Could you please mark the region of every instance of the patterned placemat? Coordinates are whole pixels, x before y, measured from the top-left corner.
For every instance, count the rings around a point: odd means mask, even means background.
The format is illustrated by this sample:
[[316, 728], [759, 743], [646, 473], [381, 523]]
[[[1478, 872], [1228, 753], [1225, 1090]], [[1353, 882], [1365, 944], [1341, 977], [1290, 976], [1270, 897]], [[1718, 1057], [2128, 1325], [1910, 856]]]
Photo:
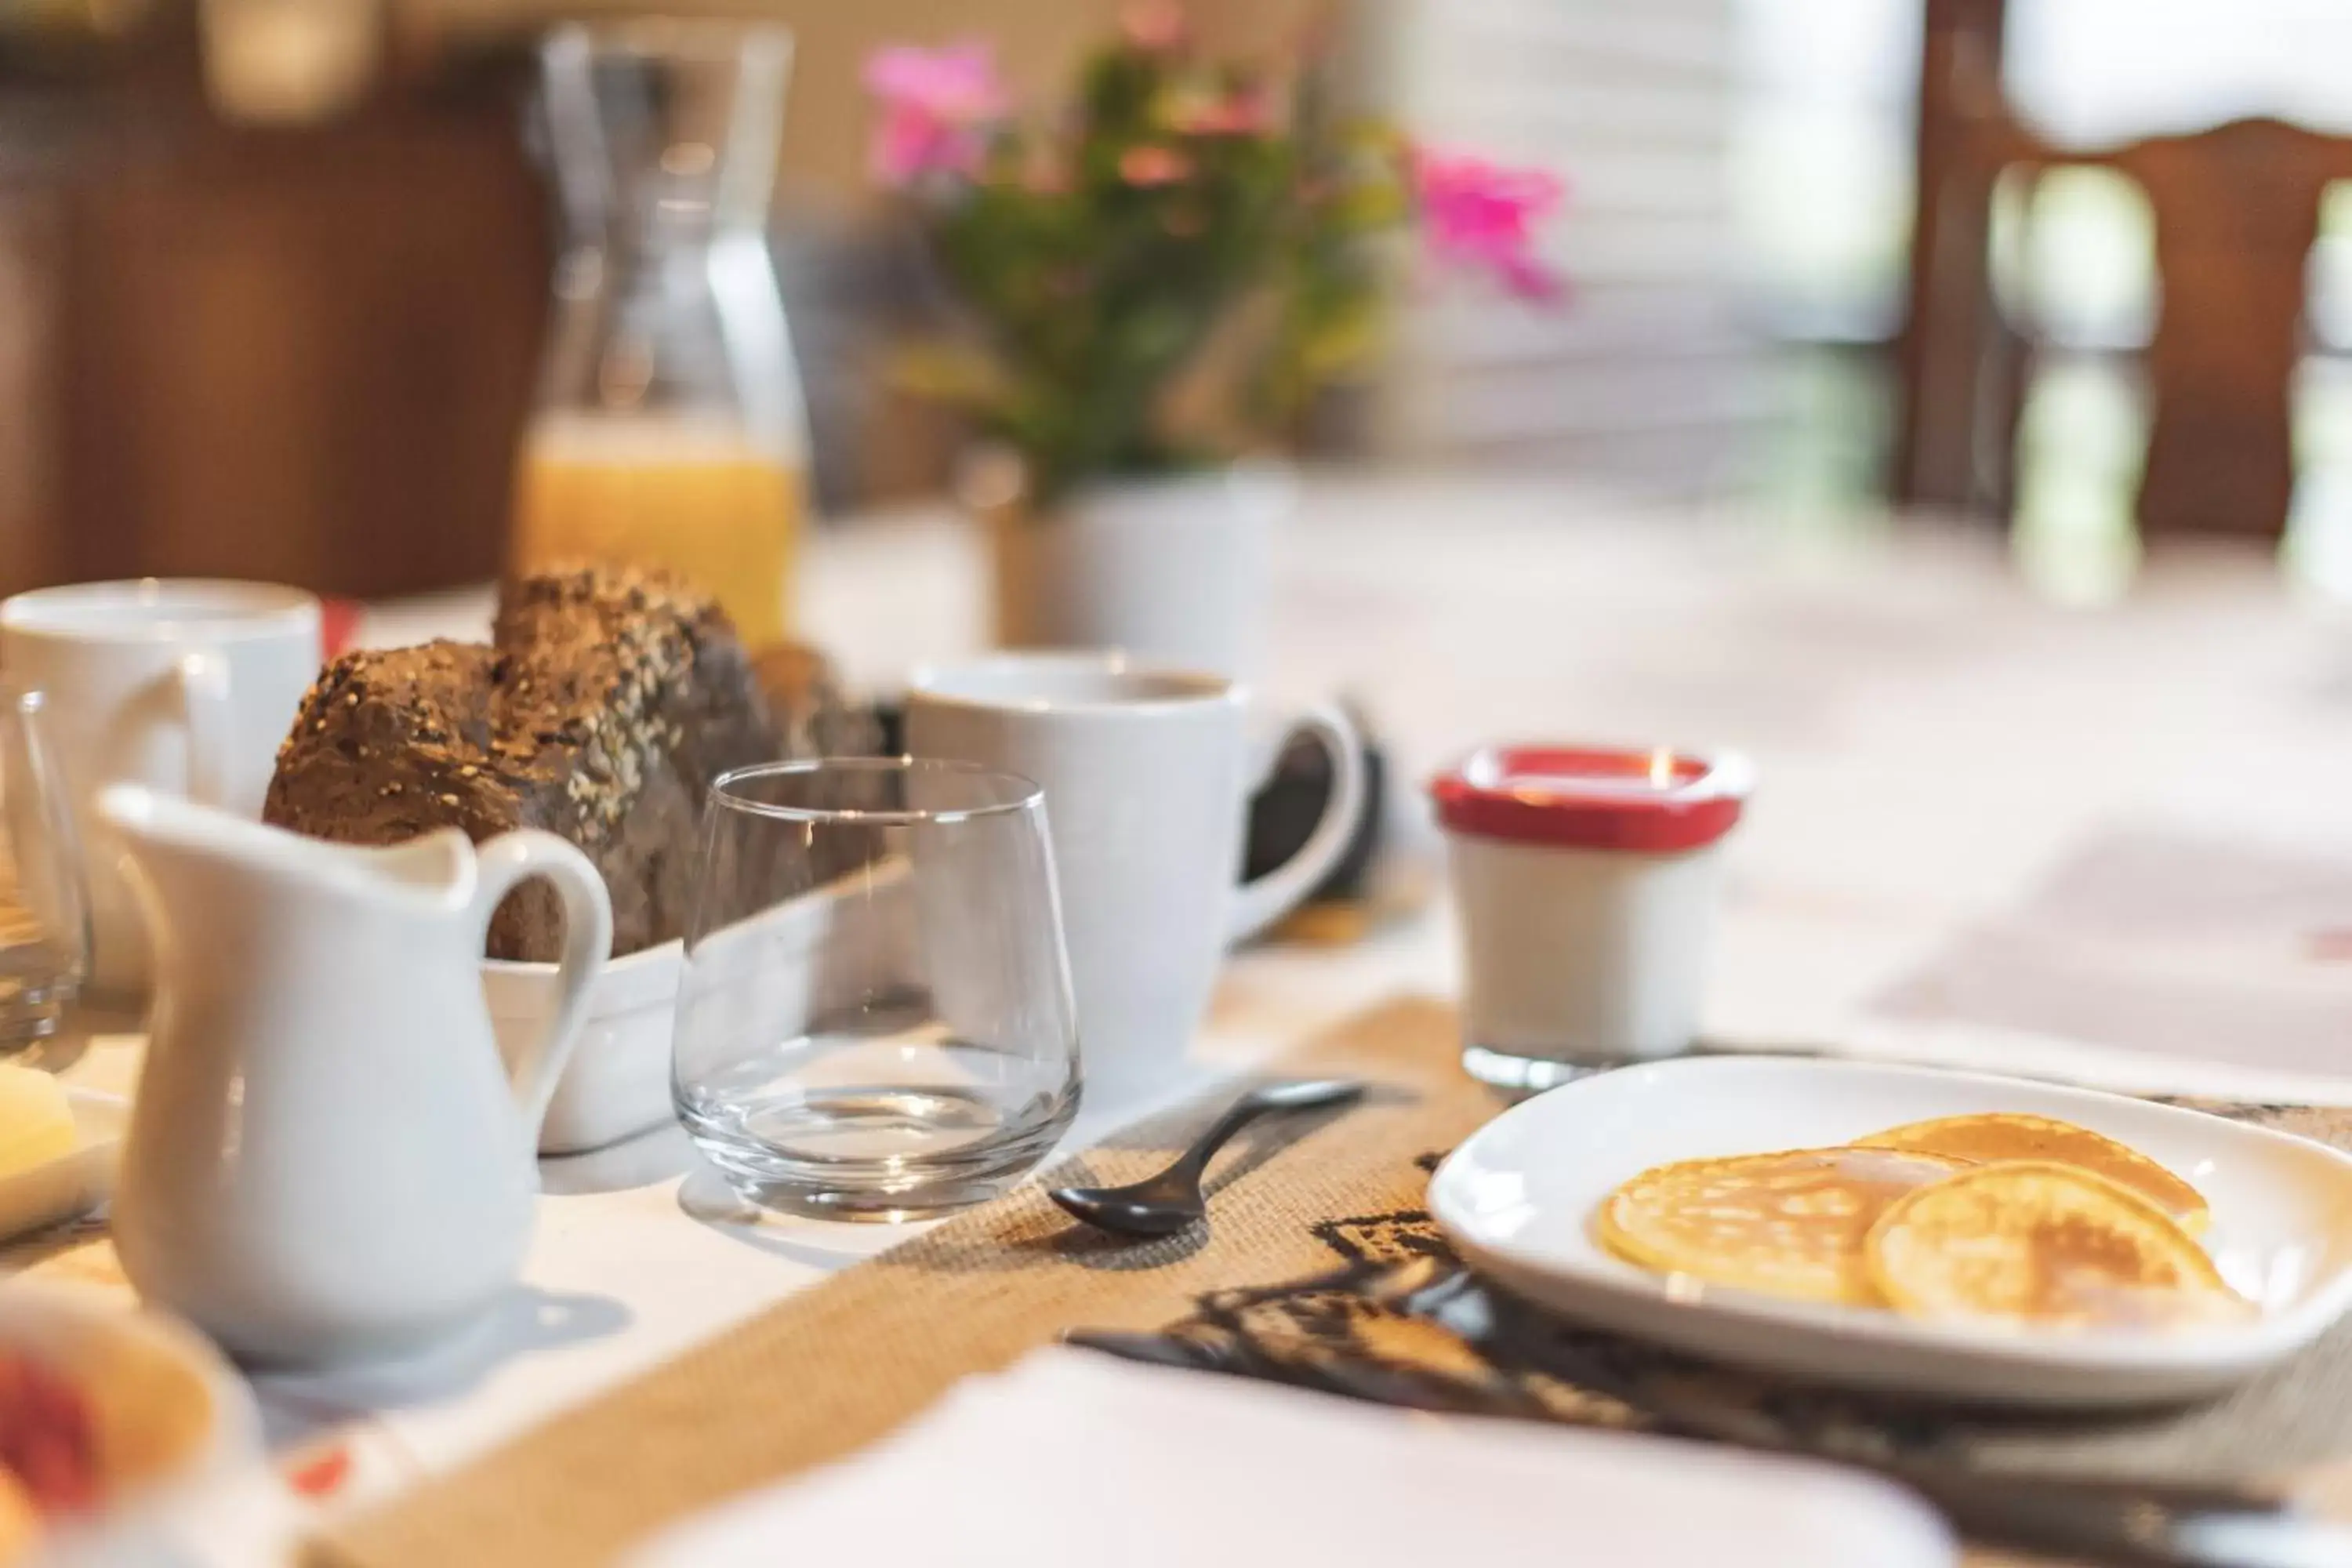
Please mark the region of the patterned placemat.
[[[849, 1453], [914, 1415], [963, 1374], [994, 1369], [1075, 1328], [1176, 1338], [1236, 1331], [1372, 1366], [1471, 1373], [1479, 1359], [1431, 1322], [1328, 1291], [1259, 1290], [1349, 1266], [1444, 1251], [1422, 1205], [1429, 1168], [1498, 1105], [1458, 1071], [1454, 1016], [1434, 1003], [1403, 1001], [1360, 1017], [1278, 1064], [1284, 1072], [1356, 1072], [1381, 1086], [1365, 1102], [1311, 1129], [1267, 1128], [1220, 1168], [1213, 1230], [1125, 1246], [1076, 1229], [1033, 1184], [829, 1280], [446, 1477], [339, 1527], [316, 1545], [315, 1559], [344, 1568], [591, 1563], [609, 1560], [655, 1530], [724, 1498]], [[2234, 1481], [2352, 1456], [2352, 1328], [2225, 1400], [2187, 1413], [2095, 1421], [2009, 1420], [1852, 1401], [1732, 1377], [1601, 1336], [1582, 1336], [1582, 1352], [1609, 1372], [1606, 1390], [1555, 1377], [1530, 1391], [1553, 1417], [1642, 1426], [1647, 1388], [1709, 1398], [1755, 1422], [1759, 1440], [1865, 1453], [1926, 1454], [1986, 1467]], [[1070, 1163], [1052, 1179], [1114, 1183], [1145, 1174], [1214, 1112], [1211, 1103], [1160, 1116]], [[2231, 1112], [2340, 1142], [2352, 1140], [2352, 1115], [2236, 1106]]]

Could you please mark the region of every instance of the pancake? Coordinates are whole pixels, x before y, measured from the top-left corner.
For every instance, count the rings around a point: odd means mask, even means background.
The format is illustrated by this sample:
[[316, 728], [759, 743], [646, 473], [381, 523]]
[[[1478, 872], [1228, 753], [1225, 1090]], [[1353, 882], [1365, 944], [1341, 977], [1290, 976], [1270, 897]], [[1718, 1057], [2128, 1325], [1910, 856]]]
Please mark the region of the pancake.
[[1647, 1269], [1782, 1297], [1856, 1305], [1879, 1304], [1863, 1253], [1864, 1239], [1881, 1214], [1895, 1200], [1964, 1168], [1958, 1160], [1928, 1153], [1840, 1148], [1804, 1150], [1685, 1162], [1651, 1168], [1624, 1183], [1603, 1199], [1593, 1219], [1599, 1240], [1613, 1254]]
[[2165, 1327], [2242, 1319], [2251, 1308], [2224, 1283], [2200, 1244], [2159, 1206], [2129, 1187], [2077, 1166], [2046, 1162], [2022, 1162], [1973, 1167], [1898, 1198], [1884, 1211], [1868, 1234], [1865, 1249], [1869, 1277], [1881, 1298], [1905, 1315], [1926, 1319], [2076, 1329]]
[[1855, 1146], [1934, 1152], [1977, 1163], [2024, 1161], [2053, 1163], [2083, 1167], [2140, 1194], [2163, 1209], [2192, 1235], [2201, 1234], [2210, 1218], [2207, 1203], [2196, 1189], [2160, 1164], [2127, 1146], [2089, 1130], [2058, 1120], [2018, 1113], [1990, 1113], [1926, 1121], [1893, 1128], [1857, 1141]]

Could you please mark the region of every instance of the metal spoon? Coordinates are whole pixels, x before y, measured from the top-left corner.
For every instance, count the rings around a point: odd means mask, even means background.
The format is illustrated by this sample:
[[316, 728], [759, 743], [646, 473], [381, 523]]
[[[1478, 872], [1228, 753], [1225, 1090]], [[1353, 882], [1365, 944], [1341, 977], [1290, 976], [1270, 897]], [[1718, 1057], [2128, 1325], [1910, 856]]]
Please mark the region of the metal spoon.
[[1211, 1125], [1171, 1165], [1143, 1182], [1113, 1188], [1065, 1188], [1050, 1190], [1048, 1196], [1078, 1221], [1113, 1234], [1141, 1237], [1167, 1237], [1206, 1216], [1206, 1202], [1202, 1184], [1207, 1165], [1217, 1151], [1247, 1124], [1264, 1115], [1345, 1105], [1360, 1098], [1366, 1086], [1354, 1080], [1315, 1080], [1263, 1087], [1242, 1097]]

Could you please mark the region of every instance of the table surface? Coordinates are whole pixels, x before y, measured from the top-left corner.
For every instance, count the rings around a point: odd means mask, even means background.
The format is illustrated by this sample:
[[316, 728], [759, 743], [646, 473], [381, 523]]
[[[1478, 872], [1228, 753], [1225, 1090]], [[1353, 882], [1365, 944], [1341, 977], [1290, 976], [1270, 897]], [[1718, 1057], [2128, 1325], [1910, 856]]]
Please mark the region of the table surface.
[[[1852, 1043], [1889, 1037], [1866, 1004], [1963, 929], [2010, 906], [2071, 843], [2121, 824], [2352, 856], [2352, 632], [2340, 607], [2294, 595], [2269, 559], [2237, 550], [2188, 550], [2154, 560], [2124, 602], [2095, 610], [2053, 605], [2027, 591], [1991, 533], [1913, 521], [1804, 527], [1744, 513], [1637, 509], [1555, 481], [1429, 477], [1318, 479], [1279, 547], [1267, 697], [1276, 704], [1339, 693], [1365, 703], [1393, 760], [1402, 879], [1433, 863], [1418, 781], [1473, 743], [1506, 737], [1570, 737], [1749, 752], [1763, 784], [1730, 851], [1730, 890], [1707, 1003], [1708, 1029], [1727, 1038]], [[258, 1380], [273, 1440], [287, 1450], [341, 1442], [355, 1463], [336, 1506], [353, 1506], [445, 1468], [899, 1238], [905, 1230], [747, 1215], [667, 1131], [596, 1155], [549, 1162], [526, 1300], [491, 1330], [423, 1363], [356, 1374]], [[888, 690], [914, 663], [976, 648], [984, 637], [980, 538], [944, 512], [914, 510], [824, 531], [809, 542], [800, 590], [803, 626], [861, 690]], [[1249, 1062], [1396, 992], [1450, 992], [1455, 965], [1444, 901], [1430, 899], [1345, 948], [1264, 945], [1231, 961], [1196, 1053], [1203, 1074]], [[377, 644], [480, 630], [487, 599], [479, 593], [382, 607], [362, 631]], [[77, 1076], [121, 1085], [135, 1071], [135, 1041], [104, 1041]], [[1090, 1107], [1076, 1140], [1147, 1108]]]

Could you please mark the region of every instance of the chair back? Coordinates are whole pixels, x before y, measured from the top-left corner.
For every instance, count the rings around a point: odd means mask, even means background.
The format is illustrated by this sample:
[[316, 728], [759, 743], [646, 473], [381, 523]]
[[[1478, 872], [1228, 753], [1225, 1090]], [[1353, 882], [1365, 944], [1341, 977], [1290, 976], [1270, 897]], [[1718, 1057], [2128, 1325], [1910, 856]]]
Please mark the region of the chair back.
[[[1992, 190], [2005, 175], [2032, 181], [2062, 165], [2114, 168], [2142, 189], [2153, 213], [2161, 303], [2145, 357], [2153, 409], [2137, 512], [2143, 533], [2236, 533], [2275, 538], [2285, 531], [2294, 482], [2292, 395], [2295, 369], [2306, 350], [2306, 271], [2326, 186], [2352, 175], [2352, 141], [2265, 118], [2237, 120], [2194, 134], [2158, 136], [2109, 148], [2068, 148], [2047, 142], [2016, 117], [1983, 55], [1962, 48], [1950, 53], [1951, 153], [1937, 188], [1921, 190], [1919, 243], [1931, 247], [1982, 242]], [[2017, 416], [2035, 346], [2032, 324], [2010, 319], [1992, 301], [1982, 268], [1944, 269], [1973, 278], [1975, 288], [1939, 287], [1937, 267], [1915, 268], [1915, 297], [1905, 354], [1906, 471], [1897, 477], [1900, 500], [1959, 500], [2007, 510], [2012, 498]], [[1966, 452], [1974, 459], [1967, 496], [1939, 494], [1917, 458], [1936, 450]]]

